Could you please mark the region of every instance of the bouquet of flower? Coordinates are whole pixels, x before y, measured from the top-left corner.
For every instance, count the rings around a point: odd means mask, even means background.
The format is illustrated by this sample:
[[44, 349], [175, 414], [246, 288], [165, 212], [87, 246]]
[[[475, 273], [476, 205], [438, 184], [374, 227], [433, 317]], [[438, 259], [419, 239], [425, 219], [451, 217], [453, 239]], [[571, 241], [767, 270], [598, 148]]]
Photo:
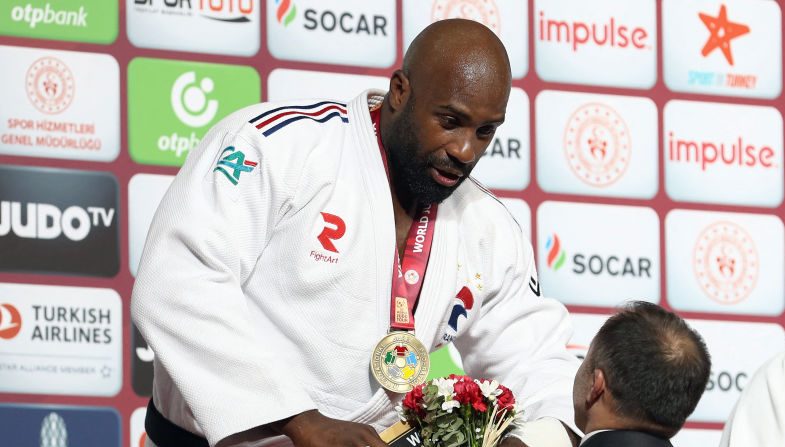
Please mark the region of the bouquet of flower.
[[511, 391], [494, 380], [477, 380], [467, 376], [453, 375], [446, 378], [437, 378], [414, 387], [404, 398], [402, 406], [398, 408], [402, 418], [411, 425], [420, 428], [420, 436], [425, 447], [496, 447], [516, 417], [515, 399]]

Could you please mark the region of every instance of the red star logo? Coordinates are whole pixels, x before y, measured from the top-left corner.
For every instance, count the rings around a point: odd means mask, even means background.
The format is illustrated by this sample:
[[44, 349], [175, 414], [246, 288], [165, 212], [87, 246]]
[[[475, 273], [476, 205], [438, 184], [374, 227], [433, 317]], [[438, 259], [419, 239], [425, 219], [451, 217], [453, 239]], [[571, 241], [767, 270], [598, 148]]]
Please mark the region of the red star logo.
[[706, 43], [701, 52], [704, 57], [708, 56], [714, 49], [719, 48], [730, 65], [734, 64], [730, 46], [730, 41], [735, 38], [750, 32], [750, 28], [745, 25], [728, 21], [726, 11], [726, 5], [722, 4], [717, 18], [704, 13], [699, 13], [700, 18], [711, 33]]

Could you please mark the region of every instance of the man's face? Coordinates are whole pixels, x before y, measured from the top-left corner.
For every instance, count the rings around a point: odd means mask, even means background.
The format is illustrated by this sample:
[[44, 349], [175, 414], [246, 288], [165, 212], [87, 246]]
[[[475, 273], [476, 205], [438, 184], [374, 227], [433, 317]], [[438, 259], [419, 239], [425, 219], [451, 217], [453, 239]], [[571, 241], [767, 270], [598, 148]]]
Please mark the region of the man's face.
[[484, 85], [465, 81], [460, 84], [454, 80], [435, 86], [413, 86], [411, 95], [391, 126], [392, 130], [388, 143], [389, 161], [396, 193], [403, 203], [438, 203], [447, 198], [468, 176], [492, 140], [497, 128], [504, 120], [510, 85]]

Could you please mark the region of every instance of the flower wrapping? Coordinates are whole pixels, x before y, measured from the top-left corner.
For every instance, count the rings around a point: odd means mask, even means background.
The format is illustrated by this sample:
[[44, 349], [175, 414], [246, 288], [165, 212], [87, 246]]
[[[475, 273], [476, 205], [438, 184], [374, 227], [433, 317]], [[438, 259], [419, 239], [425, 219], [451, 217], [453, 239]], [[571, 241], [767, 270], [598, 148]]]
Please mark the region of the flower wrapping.
[[496, 447], [519, 414], [516, 410], [516, 402], [513, 393], [495, 380], [477, 379], [453, 374], [446, 378], [439, 378], [431, 380], [415, 387], [406, 394], [401, 405], [398, 409], [402, 419], [411, 425], [419, 428], [420, 436], [425, 447], [437, 446], [444, 447]]

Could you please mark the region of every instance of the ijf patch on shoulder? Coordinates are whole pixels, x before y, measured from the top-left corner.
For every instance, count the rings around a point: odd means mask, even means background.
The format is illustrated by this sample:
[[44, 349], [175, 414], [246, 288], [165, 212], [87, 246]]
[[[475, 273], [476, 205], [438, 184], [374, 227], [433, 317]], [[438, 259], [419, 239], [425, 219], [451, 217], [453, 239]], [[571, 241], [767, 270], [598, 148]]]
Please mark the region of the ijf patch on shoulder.
[[259, 165], [260, 161], [258, 152], [250, 142], [240, 135], [229, 133], [224, 136], [212, 162], [205, 176], [205, 182], [211, 184], [229, 194], [234, 201], [238, 200], [240, 187], [243, 183], [247, 183], [251, 177], [258, 175], [260, 169]]

